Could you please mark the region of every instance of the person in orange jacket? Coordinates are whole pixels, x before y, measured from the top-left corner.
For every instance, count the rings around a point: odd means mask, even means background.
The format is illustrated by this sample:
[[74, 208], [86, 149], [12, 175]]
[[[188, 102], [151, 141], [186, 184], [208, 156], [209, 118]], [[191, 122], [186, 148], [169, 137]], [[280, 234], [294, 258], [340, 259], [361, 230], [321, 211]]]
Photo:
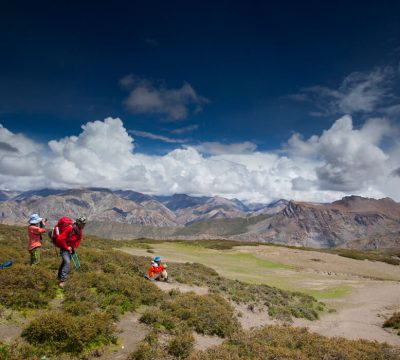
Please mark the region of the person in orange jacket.
[[161, 257], [157, 255], [151, 263], [151, 267], [150, 265], [147, 278], [152, 281], [163, 281], [168, 282], [168, 274], [166, 270], [167, 265], [161, 263]]
[[42, 238], [42, 234], [46, 232], [45, 225], [48, 219], [43, 219], [37, 214], [32, 214], [29, 220], [28, 233], [29, 241], [28, 246], [28, 250], [30, 254], [30, 264], [35, 265], [39, 264], [40, 260], [40, 249], [42, 244], [41, 242]]

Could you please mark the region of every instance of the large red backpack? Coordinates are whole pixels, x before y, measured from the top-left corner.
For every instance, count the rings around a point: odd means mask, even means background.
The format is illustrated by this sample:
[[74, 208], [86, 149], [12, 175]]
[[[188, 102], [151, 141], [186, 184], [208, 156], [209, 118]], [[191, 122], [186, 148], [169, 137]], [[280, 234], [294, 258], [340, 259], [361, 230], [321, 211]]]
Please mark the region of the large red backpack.
[[59, 219], [56, 226], [49, 232], [49, 235], [52, 240], [53, 244], [56, 246], [58, 246], [57, 239], [58, 239], [58, 235], [62, 233], [66, 227], [70, 226], [71, 225], [72, 226], [74, 222], [72, 219], [66, 216], [64, 216]]

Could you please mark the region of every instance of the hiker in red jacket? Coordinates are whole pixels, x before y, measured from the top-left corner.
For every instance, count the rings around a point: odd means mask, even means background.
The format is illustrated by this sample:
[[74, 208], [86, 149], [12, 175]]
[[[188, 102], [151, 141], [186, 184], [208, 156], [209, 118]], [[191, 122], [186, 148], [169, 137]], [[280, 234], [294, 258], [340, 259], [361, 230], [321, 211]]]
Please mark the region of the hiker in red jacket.
[[86, 217], [81, 216], [76, 219], [74, 223], [65, 227], [56, 237], [56, 246], [60, 247], [60, 253], [62, 260], [58, 272], [59, 286], [64, 287], [70, 268], [71, 255], [74, 254], [75, 249], [79, 246], [82, 239], [83, 233], [83, 229], [86, 223]]
[[29, 220], [28, 233], [29, 239], [28, 250], [30, 254], [30, 261], [31, 265], [35, 265], [39, 264], [40, 260], [40, 251], [42, 236], [42, 234], [46, 232], [45, 227], [47, 220], [42, 218], [37, 214], [32, 214]]

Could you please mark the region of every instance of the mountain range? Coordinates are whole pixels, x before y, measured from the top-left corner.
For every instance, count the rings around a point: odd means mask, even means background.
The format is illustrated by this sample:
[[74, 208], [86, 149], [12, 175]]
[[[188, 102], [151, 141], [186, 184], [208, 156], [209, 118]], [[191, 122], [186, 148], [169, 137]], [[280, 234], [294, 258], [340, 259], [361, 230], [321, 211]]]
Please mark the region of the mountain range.
[[83, 214], [87, 216], [89, 221], [85, 231], [99, 236], [116, 239], [128, 239], [146, 237], [165, 239], [227, 239], [253, 241], [323, 248], [343, 247], [369, 249], [395, 247], [400, 245], [400, 204], [387, 197], [379, 200], [354, 196], [350, 196], [328, 204], [320, 204], [286, 200], [281, 199], [269, 204], [248, 204], [236, 199], [227, 199], [219, 196], [209, 197], [196, 197], [183, 194], [175, 194], [171, 196], [154, 196], [126, 190], [114, 190], [99, 188], [86, 188], [63, 190], [46, 189], [25, 192], [9, 191], [0, 191], [0, 223], [25, 224], [31, 213], [38, 213], [49, 219], [50, 226], [56, 223], [58, 218], [67, 215], [73, 218]]

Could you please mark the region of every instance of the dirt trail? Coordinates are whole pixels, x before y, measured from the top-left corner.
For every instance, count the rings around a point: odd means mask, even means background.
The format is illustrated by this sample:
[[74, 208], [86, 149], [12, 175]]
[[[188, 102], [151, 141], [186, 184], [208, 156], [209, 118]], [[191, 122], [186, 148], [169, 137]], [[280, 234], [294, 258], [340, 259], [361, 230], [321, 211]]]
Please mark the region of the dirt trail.
[[7, 343], [9, 343], [14, 339], [20, 336], [21, 332], [22, 332], [22, 328], [16, 325], [10, 324], [0, 324], [0, 341]]
[[140, 341], [144, 339], [149, 330], [147, 327], [139, 322], [139, 315], [135, 313], [128, 313], [118, 322], [117, 327], [119, 331], [118, 337], [119, 339], [117, 347], [112, 350], [107, 350], [99, 357], [94, 357], [97, 359], [126, 359], [131, 352], [135, 351]]
[[162, 290], [165, 291], [169, 291], [173, 289], [177, 289], [182, 292], [188, 292], [192, 291], [199, 295], [206, 295], [208, 292], [208, 288], [206, 287], [192, 286], [184, 284], [176, 283], [157, 282], [153, 282]]
[[339, 336], [349, 339], [360, 339], [375, 340], [379, 342], [386, 342], [392, 345], [400, 346], [400, 337], [392, 331], [382, 328], [383, 322], [395, 312], [400, 310], [400, 282], [388, 282], [370, 281], [363, 284], [353, 291], [352, 294], [340, 300], [337, 312], [322, 316], [320, 320], [316, 321], [311, 321], [296, 319], [293, 325], [306, 327], [313, 331], [328, 337]]

